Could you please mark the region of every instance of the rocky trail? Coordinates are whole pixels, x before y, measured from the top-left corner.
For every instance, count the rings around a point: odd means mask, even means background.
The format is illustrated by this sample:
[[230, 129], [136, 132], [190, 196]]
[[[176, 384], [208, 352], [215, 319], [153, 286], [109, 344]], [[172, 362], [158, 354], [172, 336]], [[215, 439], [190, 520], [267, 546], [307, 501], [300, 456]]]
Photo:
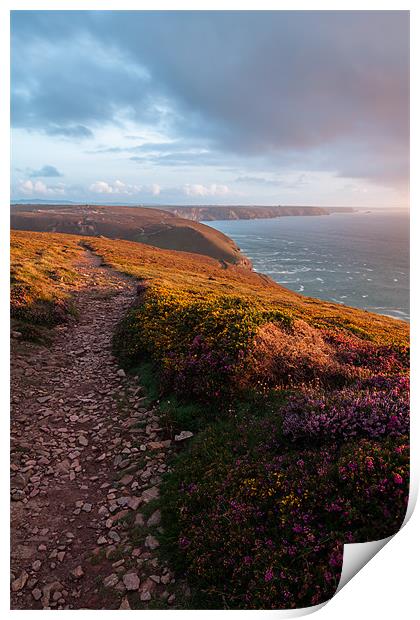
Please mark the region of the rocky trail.
[[98, 258], [87, 251], [84, 260], [77, 268], [84, 282], [74, 295], [80, 314], [77, 323], [55, 327], [52, 345], [46, 347], [13, 339], [11, 365], [12, 392], [11, 435], [11, 609], [115, 609], [176, 607], [175, 581], [172, 573], [159, 556], [160, 513], [156, 506], [162, 474], [167, 470], [167, 458], [172, 449], [172, 441], [164, 438], [156, 411], [148, 409], [137, 378], [126, 376], [112, 355], [111, 340], [115, 326], [135, 298], [136, 283], [132, 279], [101, 265]]

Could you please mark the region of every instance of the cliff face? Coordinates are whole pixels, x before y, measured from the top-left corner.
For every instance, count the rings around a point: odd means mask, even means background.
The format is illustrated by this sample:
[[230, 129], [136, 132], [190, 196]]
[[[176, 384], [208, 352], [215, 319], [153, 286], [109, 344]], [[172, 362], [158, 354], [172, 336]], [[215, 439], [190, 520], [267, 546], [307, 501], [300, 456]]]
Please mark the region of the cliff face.
[[255, 219], [272, 218], [288, 216], [304, 216], [329, 215], [333, 209], [318, 207], [299, 207], [277, 206], [272, 207], [258, 206], [253, 207], [241, 206], [176, 206], [174, 207], [164, 207], [165, 210], [170, 212], [179, 217], [196, 221], [236, 220], [245, 219]]

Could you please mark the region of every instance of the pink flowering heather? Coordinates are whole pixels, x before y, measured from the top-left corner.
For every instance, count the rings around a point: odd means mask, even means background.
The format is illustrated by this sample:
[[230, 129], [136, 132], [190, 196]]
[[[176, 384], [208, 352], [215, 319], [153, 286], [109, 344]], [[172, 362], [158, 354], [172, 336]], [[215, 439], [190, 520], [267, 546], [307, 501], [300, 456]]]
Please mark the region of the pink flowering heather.
[[316, 392], [310, 391], [290, 399], [289, 404], [282, 410], [284, 434], [295, 440], [312, 437], [318, 439], [342, 440], [360, 437], [378, 438], [384, 436], [400, 436], [408, 433], [409, 423], [408, 381], [406, 377], [394, 378], [381, 378], [377, 381], [358, 382], [353, 386], [329, 392]]

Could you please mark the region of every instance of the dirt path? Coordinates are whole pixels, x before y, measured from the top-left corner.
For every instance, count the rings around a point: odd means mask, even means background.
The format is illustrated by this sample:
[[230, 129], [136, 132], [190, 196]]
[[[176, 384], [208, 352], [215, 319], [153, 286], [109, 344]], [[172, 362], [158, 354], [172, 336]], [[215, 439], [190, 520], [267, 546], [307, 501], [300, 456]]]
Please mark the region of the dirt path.
[[79, 269], [85, 283], [75, 295], [81, 318], [74, 326], [58, 326], [50, 348], [13, 340], [12, 365], [11, 493], [12, 547], [12, 609], [48, 608], [65, 609], [88, 608], [118, 609], [174, 606], [175, 602], [173, 575], [158, 559], [160, 513], [152, 505], [157, 496], [171, 442], [162, 440], [156, 413], [145, 408], [141, 388], [135, 378], [125, 377], [111, 353], [111, 339], [114, 327], [135, 297], [135, 281], [101, 266], [97, 258], [87, 252]]

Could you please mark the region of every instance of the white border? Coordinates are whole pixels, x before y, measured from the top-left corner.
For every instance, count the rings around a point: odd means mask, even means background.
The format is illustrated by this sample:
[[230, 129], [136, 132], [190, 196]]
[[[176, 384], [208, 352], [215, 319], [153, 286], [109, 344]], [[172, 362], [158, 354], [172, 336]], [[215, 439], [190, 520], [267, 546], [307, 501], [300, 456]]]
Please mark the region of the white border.
[[[413, 208], [411, 212], [411, 273], [418, 276], [412, 278], [411, 288], [412, 376], [418, 377], [419, 351], [418, 347], [419, 269], [419, 245], [418, 241], [420, 201], [418, 175], [418, 116], [413, 113], [420, 109], [418, 92], [419, 80], [419, 9], [415, 8], [414, 2], [368, 1], [311, 2], [307, 1], [282, 2], [213, 0], [209, 1], [175, 1], [79, 0], [3, 0], [0, 6], [0, 40], [2, 76], [0, 98], [0, 122], [2, 158], [0, 193], [1, 198], [0, 219], [0, 236], [3, 255], [0, 264], [2, 291], [8, 290], [9, 193], [10, 166], [9, 161], [9, 10], [150, 10], [197, 9], [270, 10], [411, 10], [412, 80], [411, 84], [412, 134], [411, 164], [412, 168], [411, 201]], [[417, 616], [418, 560], [420, 517], [418, 509], [402, 531], [396, 535], [382, 552], [351, 580], [351, 586], [346, 587], [325, 606], [316, 606], [321, 608], [318, 618], [347, 620], [361, 613], [364, 619], [374, 615], [384, 620], [398, 617], [410, 619]], [[8, 504], [9, 492], [6, 473], [9, 469], [9, 427], [8, 423], [9, 399], [8, 341], [9, 335], [9, 313], [7, 296], [3, 293], [3, 302], [0, 307], [0, 319], [2, 342], [0, 374], [2, 385], [2, 448], [0, 452], [2, 461], [2, 495], [4, 502], [1, 517], [2, 552], [0, 591], [1, 607], [5, 614], [19, 615], [29, 613], [34, 620], [45, 612], [39, 611], [9, 611], [9, 526], [8, 511], [4, 506]], [[419, 388], [415, 379], [412, 383], [412, 429], [411, 436], [412, 452], [410, 505], [417, 494], [419, 465], [419, 426], [417, 422], [419, 395]], [[230, 612], [216, 611], [200, 611], [200, 616], [207, 617], [214, 614], [253, 615], [259, 614], [288, 616], [297, 615], [293, 612], [247, 611]], [[83, 618], [93, 613], [85, 610], [72, 611], [72, 617]], [[196, 613], [172, 610], [172, 618]], [[163, 616], [167, 612], [149, 611], [155, 617]], [[113, 612], [100, 610], [106, 615]]]

